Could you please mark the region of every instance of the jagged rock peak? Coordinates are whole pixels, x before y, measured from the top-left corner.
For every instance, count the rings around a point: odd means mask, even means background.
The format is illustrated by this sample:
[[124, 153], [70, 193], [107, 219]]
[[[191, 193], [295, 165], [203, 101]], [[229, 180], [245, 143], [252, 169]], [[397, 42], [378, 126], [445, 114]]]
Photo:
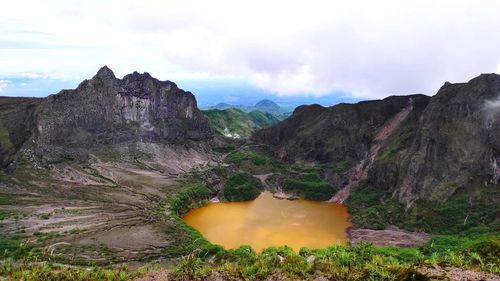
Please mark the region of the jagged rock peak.
[[111, 78], [116, 79], [116, 78], [112, 70], [106, 65], [102, 67], [101, 67], [97, 73], [94, 77], [107, 78]]
[[129, 80], [133, 81], [142, 80], [154, 80], [161, 81], [151, 76], [148, 72], [140, 73], [136, 71], [133, 72], [133, 73], [125, 75], [123, 78], [123, 80]]

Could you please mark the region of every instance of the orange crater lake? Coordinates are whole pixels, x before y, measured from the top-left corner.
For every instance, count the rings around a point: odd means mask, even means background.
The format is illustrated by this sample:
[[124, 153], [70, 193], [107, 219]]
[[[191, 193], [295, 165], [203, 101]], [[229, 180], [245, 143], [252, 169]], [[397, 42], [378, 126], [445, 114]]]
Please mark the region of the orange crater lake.
[[189, 211], [183, 218], [185, 222], [202, 233], [206, 239], [215, 244], [221, 245], [227, 249], [238, 248], [242, 245], [249, 245], [258, 252], [268, 247], [286, 245], [297, 251], [302, 247], [317, 248], [325, 247], [334, 244], [346, 244], [347, 240], [345, 231], [350, 225], [347, 208], [340, 204], [302, 200], [282, 200], [274, 198], [270, 192], [263, 192], [254, 201], [210, 203], [206, 206]]

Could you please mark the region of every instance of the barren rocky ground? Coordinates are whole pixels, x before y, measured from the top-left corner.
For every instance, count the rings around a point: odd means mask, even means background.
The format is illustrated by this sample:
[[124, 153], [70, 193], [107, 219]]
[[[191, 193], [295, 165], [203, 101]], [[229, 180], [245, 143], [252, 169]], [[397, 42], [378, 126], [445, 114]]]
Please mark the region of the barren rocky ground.
[[63, 262], [78, 263], [79, 260], [90, 260], [98, 263], [123, 262], [132, 264], [136, 261], [143, 261], [162, 258], [162, 250], [177, 241], [175, 221], [159, 220], [154, 212], [162, 212], [160, 202], [178, 186], [182, 173], [195, 167], [203, 165], [212, 161], [211, 156], [184, 149], [176, 150], [169, 149], [170, 156], [161, 162], [156, 160], [119, 162], [104, 161], [97, 157], [85, 164], [71, 163], [54, 164], [50, 169], [24, 169], [20, 167], [7, 182], [0, 182], [0, 192], [14, 195], [11, 204], [1, 206], [1, 209], [16, 214], [1, 221], [2, 231], [5, 235], [24, 234], [30, 242], [44, 249], [47, 254], [58, 258]]

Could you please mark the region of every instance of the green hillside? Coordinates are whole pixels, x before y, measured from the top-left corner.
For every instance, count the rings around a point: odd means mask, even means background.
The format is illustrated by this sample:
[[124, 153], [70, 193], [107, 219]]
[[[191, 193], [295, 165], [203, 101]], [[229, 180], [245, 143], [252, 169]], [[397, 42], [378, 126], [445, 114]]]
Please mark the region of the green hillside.
[[222, 110], [214, 109], [201, 111], [209, 119], [209, 123], [215, 131], [227, 137], [240, 138], [247, 138], [256, 130], [273, 125], [279, 122], [277, 118], [271, 114], [258, 111], [254, 111], [247, 113], [235, 108], [230, 108]]

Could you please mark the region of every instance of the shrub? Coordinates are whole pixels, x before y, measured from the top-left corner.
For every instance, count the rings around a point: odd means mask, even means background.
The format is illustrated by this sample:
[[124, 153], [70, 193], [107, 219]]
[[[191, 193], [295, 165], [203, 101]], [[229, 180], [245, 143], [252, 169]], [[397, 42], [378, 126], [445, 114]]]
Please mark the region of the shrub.
[[302, 175], [297, 179], [284, 179], [283, 186], [286, 191], [290, 191], [295, 193], [299, 196], [306, 199], [313, 200], [318, 200], [322, 201], [327, 200], [333, 195], [333, 188], [326, 182], [322, 180], [318, 172], [314, 172], [312, 173], [306, 173]]
[[223, 193], [225, 199], [229, 201], [243, 201], [252, 200], [258, 197], [260, 193], [260, 189], [258, 187], [258, 183], [256, 179], [249, 175], [242, 172], [238, 172], [231, 175], [226, 181]]
[[236, 149], [235, 146], [231, 145], [225, 145], [221, 146], [214, 147], [211, 149], [215, 152], [224, 153], [228, 153], [234, 151]]
[[205, 202], [210, 199], [212, 193], [208, 187], [202, 183], [198, 182], [193, 182], [195, 183], [190, 183], [181, 191], [174, 195], [169, 198], [169, 205], [171, 210], [175, 212], [179, 215], [181, 215]]

